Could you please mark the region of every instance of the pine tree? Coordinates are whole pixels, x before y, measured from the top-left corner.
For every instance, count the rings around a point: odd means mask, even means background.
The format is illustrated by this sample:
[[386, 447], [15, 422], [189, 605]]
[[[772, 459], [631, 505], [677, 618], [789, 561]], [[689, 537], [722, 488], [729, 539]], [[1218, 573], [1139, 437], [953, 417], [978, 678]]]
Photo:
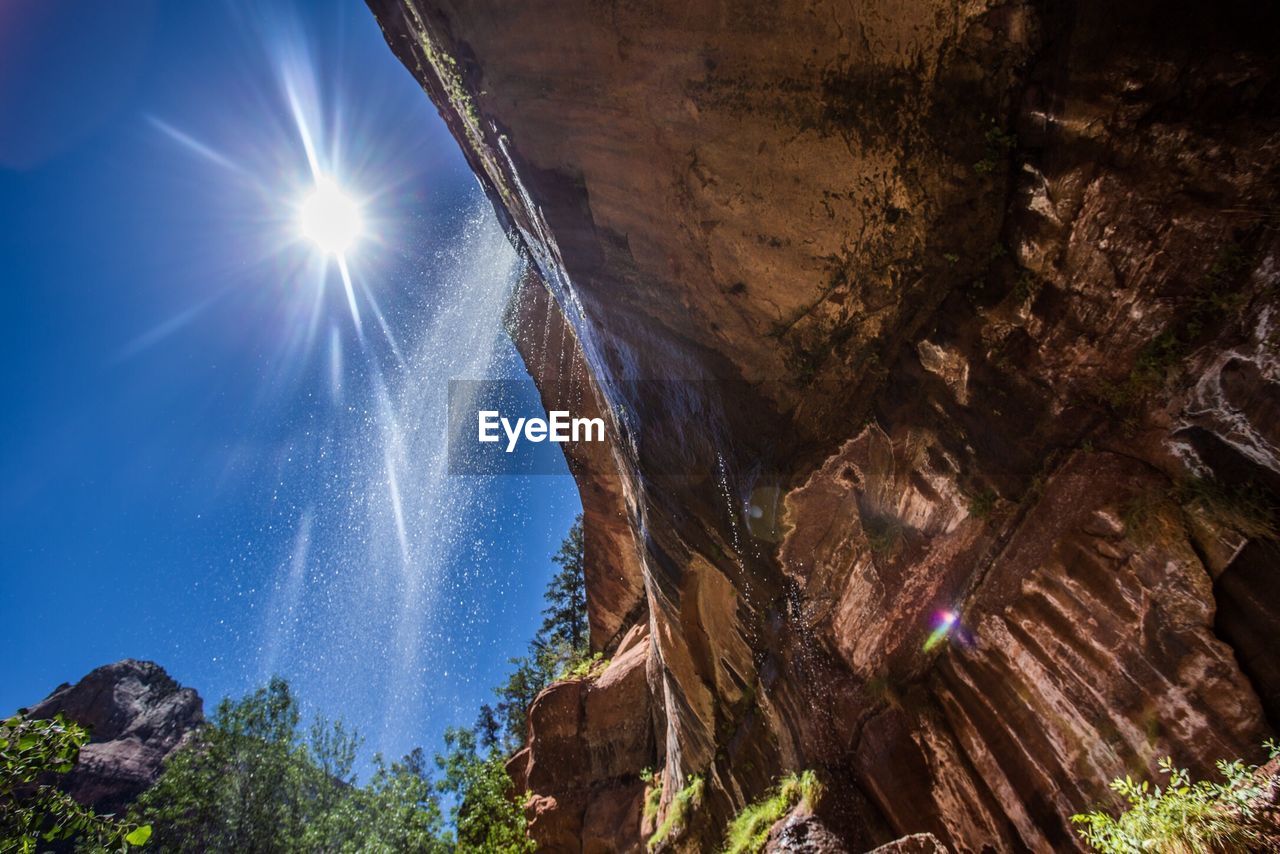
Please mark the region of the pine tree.
[[527, 735], [528, 711], [537, 695], [554, 680], [560, 677], [590, 653], [585, 589], [583, 519], [579, 514], [551, 560], [560, 567], [548, 584], [544, 596], [547, 606], [543, 612], [543, 624], [529, 645], [529, 654], [509, 660], [513, 667], [504, 684], [494, 689], [498, 702], [493, 706], [486, 705], [481, 708], [476, 734], [480, 744], [487, 748], [497, 744], [510, 754], [524, 745]]
[[545, 646], [553, 646], [558, 640], [567, 645], [575, 657], [585, 655], [589, 650], [584, 565], [583, 516], [579, 514], [557, 552], [551, 558], [560, 568], [549, 583], [544, 595], [547, 606], [543, 611], [544, 619], [538, 639]]

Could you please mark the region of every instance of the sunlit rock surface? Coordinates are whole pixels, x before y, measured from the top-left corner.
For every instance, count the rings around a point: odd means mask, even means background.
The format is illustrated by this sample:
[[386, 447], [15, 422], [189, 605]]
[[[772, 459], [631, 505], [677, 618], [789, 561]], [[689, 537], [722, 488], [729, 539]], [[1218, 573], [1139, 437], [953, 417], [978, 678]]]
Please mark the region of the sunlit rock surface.
[[62, 684], [44, 700], [28, 709], [30, 719], [49, 719], [60, 713], [89, 730], [90, 742], [81, 749], [79, 759], [72, 771], [60, 779], [60, 785], [78, 801], [103, 813], [119, 812], [156, 780], [166, 757], [185, 742], [188, 735], [204, 722], [202, 699], [194, 689], [182, 687], [156, 663], [126, 659], [96, 669], [73, 685]]
[[608, 729], [593, 726], [585, 682], [552, 687], [535, 705], [524, 769], [535, 836], [551, 851], [643, 846], [643, 822], [628, 801], [644, 765], [658, 770], [664, 814], [694, 774], [706, 779], [705, 795], [666, 848], [714, 850], [728, 819], [788, 771], [813, 767], [828, 787], [822, 823], [851, 852], [926, 832], [954, 851], [1078, 848], [1069, 815], [1112, 798], [1106, 782], [1125, 773], [1154, 777], [1163, 754], [1203, 775], [1218, 757], [1256, 758], [1280, 718], [1275, 496], [1280, 490], [1279, 182], [1280, 124], [1275, 4], [946, 2], [530, 3], [370, 0], [392, 47], [439, 107], [531, 268], [510, 325], [545, 399], [576, 399], [611, 423], [609, 447], [567, 451], [586, 504], [592, 641], [609, 655], [634, 624], [644, 626], [645, 702], [610, 704]]

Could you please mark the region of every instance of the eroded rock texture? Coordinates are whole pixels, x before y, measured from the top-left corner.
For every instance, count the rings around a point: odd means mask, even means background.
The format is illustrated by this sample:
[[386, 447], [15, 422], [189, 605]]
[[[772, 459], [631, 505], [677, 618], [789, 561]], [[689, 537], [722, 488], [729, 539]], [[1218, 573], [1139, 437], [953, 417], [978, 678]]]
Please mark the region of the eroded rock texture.
[[663, 846], [687, 851], [714, 849], [727, 819], [787, 771], [815, 767], [827, 786], [821, 826], [850, 851], [925, 832], [954, 851], [1063, 850], [1078, 846], [1067, 816], [1109, 798], [1106, 781], [1125, 772], [1154, 776], [1160, 755], [1204, 773], [1219, 756], [1254, 758], [1280, 715], [1280, 677], [1271, 648], [1280, 609], [1274, 565], [1280, 468], [1280, 333], [1277, 326], [1280, 120], [1274, 4], [889, 0], [647, 3], [370, 0], [390, 44], [436, 102], [530, 265], [511, 326], [545, 399], [573, 399], [610, 420], [609, 446], [569, 450], [586, 505], [592, 640], [607, 652], [633, 638], [598, 684], [555, 685], [534, 705], [529, 753], [517, 759], [538, 838], [551, 850], [637, 850], [655, 823], [638, 812], [641, 769], [658, 768], [662, 815], [694, 774], [706, 779], [705, 796]]
[[28, 710], [29, 718], [46, 719], [60, 714], [88, 729], [91, 741], [82, 748], [76, 765], [59, 783], [72, 797], [102, 813], [119, 813], [158, 778], [165, 758], [185, 742], [188, 735], [204, 721], [202, 700], [194, 689], [182, 687], [158, 665], [149, 662], [126, 659], [96, 669], [73, 685], [62, 684], [45, 699]]

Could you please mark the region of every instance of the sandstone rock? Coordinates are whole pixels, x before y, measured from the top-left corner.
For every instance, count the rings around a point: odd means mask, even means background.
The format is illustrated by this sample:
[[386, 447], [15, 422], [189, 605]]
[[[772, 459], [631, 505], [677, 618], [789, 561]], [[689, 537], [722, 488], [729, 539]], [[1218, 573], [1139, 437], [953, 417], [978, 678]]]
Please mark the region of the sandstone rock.
[[64, 789], [82, 803], [104, 813], [119, 812], [158, 778], [164, 759], [184, 743], [189, 734], [204, 722], [202, 700], [194, 689], [181, 687], [158, 664], [127, 659], [94, 670], [74, 685], [64, 684], [27, 711], [31, 718], [50, 718], [59, 713], [89, 729], [90, 737], [72, 771], [61, 779]]
[[539, 849], [569, 852], [581, 850], [583, 837], [582, 818], [583, 806], [579, 797], [571, 794], [558, 797], [531, 795], [524, 806], [529, 835], [537, 841]]
[[867, 854], [948, 854], [948, 848], [930, 833], [910, 835], [878, 847]]
[[542, 847], [555, 851], [616, 852], [643, 850], [639, 847], [643, 785], [638, 774], [654, 764], [655, 754], [646, 668], [649, 646], [643, 636], [630, 635], [616, 658], [595, 679], [574, 679], [552, 684], [535, 699], [529, 713], [529, 745], [508, 763], [517, 789], [531, 793], [526, 813], [530, 821], [530, 833]]
[[592, 794], [584, 814], [581, 847], [583, 854], [638, 854], [645, 851], [642, 834], [638, 833], [642, 820], [644, 784], [637, 779], [629, 784], [602, 787]]
[[792, 814], [777, 823], [770, 832], [764, 849], [767, 854], [828, 854], [850, 854], [849, 848], [815, 816], [810, 814]]
[[[611, 426], [608, 452], [570, 459], [603, 548], [587, 578], [594, 645], [611, 649], [634, 624], [645, 626], [645, 700], [623, 726], [624, 703], [595, 701], [619, 740], [590, 723], [590, 687], [553, 687], [531, 717], [528, 786], [566, 815], [556, 840], [599, 838], [616, 810], [588, 806], [606, 779], [639, 760], [639, 730], [647, 725], [667, 805], [694, 773], [708, 787], [677, 847], [713, 850], [726, 821], [789, 769], [820, 767], [854, 827], [827, 825], [851, 850], [926, 831], [955, 851], [1078, 849], [1068, 815], [1107, 800], [1112, 776], [1148, 774], [1164, 753], [1198, 771], [1222, 756], [1252, 756], [1280, 715], [1280, 673], [1267, 651], [1280, 615], [1280, 589], [1269, 572], [1279, 484], [1275, 312], [1280, 285], [1280, 106], [1275, 4], [1026, 3], [1021, 0], [618, 4], [370, 0], [389, 42], [438, 106], [532, 269], [513, 311], [565, 334], [553, 360], [527, 335], [519, 346], [546, 398], [576, 384]], [[1259, 491], [1262, 511], [1239, 498]]]

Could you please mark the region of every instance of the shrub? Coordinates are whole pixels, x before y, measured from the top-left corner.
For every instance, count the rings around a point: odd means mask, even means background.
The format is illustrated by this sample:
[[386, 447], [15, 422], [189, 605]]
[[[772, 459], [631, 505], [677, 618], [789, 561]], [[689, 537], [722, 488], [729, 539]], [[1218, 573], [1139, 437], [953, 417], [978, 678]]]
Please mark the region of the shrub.
[[1121, 507], [1121, 517], [1127, 534], [1140, 544], [1151, 542], [1169, 529], [1184, 524], [1186, 511], [1197, 510], [1216, 523], [1235, 530], [1249, 539], [1280, 539], [1276, 524], [1277, 507], [1275, 498], [1267, 489], [1254, 482], [1225, 483], [1212, 478], [1193, 477], [1178, 482], [1170, 489], [1145, 491], [1134, 496]]
[[[441, 774], [436, 786], [438, 790], [449, 795], [453, 802], [451, 817], [457, 833], [453, 851], [458, 854], [524, 854], [534, 850], [534, 843], [529, 839], [522, 807], [512, 797], [512, 782], [505, 768], [504, 756], [495, 748], [486, 754], [479, 752], [475, 734], [468, 729], [450, 728], [445, 733], [445, 753], [437, 755], [435, 760]], [[421, 850], [414, 848], [401, 848], [393, 850]]]
[[887, 515], [868, 514], [863, 520], [863, 528], [869, 549], [878, 556], [891, 557], [896, 554], [904, 538], [904, 532], [902, 523], [894, 517]]
[[823, 788], [812, 769], [799, 774], [792, 774], [782, 779], [777, 786], [765, 798], [750, 805], [742, 810], [729, 825], [726, 835], [725, 854], [754, 854], [763, 850], [770, 828], [788, 813], [801, 804], [811, 811], [821, 799]]
[[[1101, 810], [1071, 816], [1081, 836], [1094, 850], [1108, 854], [1142, 854], [1151, 850], [1173, 854], [1199, 854], [1203, 852], [1240, 852], [1256, 850], [1262, 841], [1258, 810], [1259, 802], [1275, 785], [1275, 779], [1264, 779], [1257, 766], [1248, 766], [1239, 760], [1217, 762], [1217, 768], [1224, 782], [1191, 781], [1188, 771], [1173, 766], [1170, 758], [1160, 760], [1160, 769], [1170, 777], [1166, 787], [1151, 787], [1148, 781], [1137, 782], [1128, 776], [1113, 780], [1110, 787], [1124, 798], [1129, 807], [1115, 817]], [[1280, 755], [1280, 746], [1270, 741], [1267, 746], [1272, 760]]]
[[652, 820], [658, 813], [660, 806], [662, 794], [662, 780], [660, 775], [655, 773], [651, 768], [645, 768], [640, 775], [641, 781], [646, 785], [643, 812], [643, 817], [646, 822]]
[[1195, 477], [1179, 484], [1176, 491], [1177, 496], [1184, 506], [1199, 508], [1219, 523], [1237, 530], [1246, 537], [1275, 540], [1280, 536], [1275, 523], [1277, 509], [1274, 499], [1265, 488], [1254, 482], [1241, 482], [1230, 484], [1211, 478]]
[[46, 781], [72, 769], [89, 737], [85, 729], [59, 715], [50, 720], [30, 719], [20, 713], [0, 722], [0, 850], [26, 853], [47, 849], [54, 841], [75, 840], [87, 848], [122, 850], [147, 843], [152, 832], [151, 826], [125, 823], [106, 816], [99, 816]]
[[583, 657], [569, 663], [557, 681], [569, 679], [593, 679], [599, 676], [610, 665], [610, 659], [604, 658], [602, 653], [597, 652], [592, 655]]

